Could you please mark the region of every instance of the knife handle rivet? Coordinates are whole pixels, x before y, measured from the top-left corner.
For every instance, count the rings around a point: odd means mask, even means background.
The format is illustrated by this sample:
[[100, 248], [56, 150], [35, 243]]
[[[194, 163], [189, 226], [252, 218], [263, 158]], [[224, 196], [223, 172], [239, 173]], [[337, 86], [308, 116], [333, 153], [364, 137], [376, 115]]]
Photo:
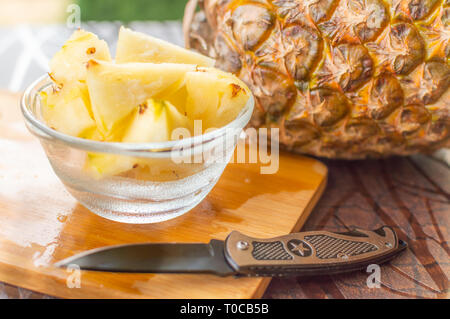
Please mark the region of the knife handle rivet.
[[238, 241], [236, 247], [237, 245], [237, 249], [242, 250], [247, 250], [249, 247], [249, 243], [245, 241]]
[[337, 257], [344, 259], [348, 259], [349, 258], [347, 254], [341, 252], [337, 254]]

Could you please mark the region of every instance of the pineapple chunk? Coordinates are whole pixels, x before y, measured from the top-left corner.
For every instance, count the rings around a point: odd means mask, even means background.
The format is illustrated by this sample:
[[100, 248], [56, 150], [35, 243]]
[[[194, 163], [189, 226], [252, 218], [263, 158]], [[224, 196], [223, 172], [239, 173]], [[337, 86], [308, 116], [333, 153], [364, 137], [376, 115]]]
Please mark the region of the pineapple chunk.
[[[194, 133], [193, 120], [204, 120], [204, 129], [223, 126], [234, 119], [247, 102], [250, 93], [247, 87], [233, 75], [208, 67], [214, 65], [214, 60], [146, 35], [122, 28], [120, 32], [117, 53], [117, 63], [112, 62], [107, 45], [93, 34], [80, 30], [76, 31], [51, 61], [51, 77], [55, 83], [54, 92], [42, 94], [42, 108], [43, 116], [49, 126], [64, 133], [97, 141], [134, 143], [160, 142], [189, 137]], [[181, 169], [174, 163], [153, 159], [139, 158], [99, 153], [89, 153], [85, 165], [86, 170], [98, 178], [119, 175], [125, 176], [139, 172], [145, 172], [153, 178], [165, 172], [164, 179], [185, 176], [189, 170]], [[181, 127], [188, 131], [176, 131]]]
[[179, 111], [177, 107], [176, 107], [169, 101], [164, 101], [165, 106], [168, 114], [168, 120], [170, 124], [170, 130], [171, 134], [170, 136], [170, 140], [176, 140], [180, 139], [180, 136], [177, 136], [177, 132], [173, 132], [177, 129], [184, 129], [188, 130], [184, 132], [184, 138], [193, 136], [194, 132], [193, 121]]
[[[121, 141], [125, 143], [133, 143], [162, 142], [171, 140], [171, 135], [174, 129], [179, 128], [186, 128], [192, 132], [190, 121], [177, 110], [173, 105], [168, 102], [150, 99], [136, 108], [135, 108]], [[87, 159], [86, 165], [86, 169], [98, 178], [125, 173], [133, 168], [140, 167], [151, 166], [153, 170], [165, 170], [164, 164], [151, 159], [137, 158], [108, 154], [90, 153]]]
[[185, 83], [183, 83], [183, 84], [179, 89], [175, 91], [171, 94], [165, 96], [165, 99], [178, 109], [178, 110], [181, 114], [186, 115], [186, 106], [187, 96], [187, 91]]
[[108, 134], [104, 134], [100, 131], [96, 125], [93, 129], [88, 130], [84, 135], [80, 137], [97, 141], [106, 142], [121, 142], [127, 129], [128, 129], [133, 118], [134, 113], [130, 113], [130, 114], [120, 121], [115, 125], [115, 129]]
[[148, 99], [154, 97], [159, 97], [162, 93], [170, 95], [172, 90], [177, 90], [181, 84], [186, 73], [195, 69], [195, 65], [163, 63], [162, 64], [144, 63], [135, 63], [117, 64], [93, 60], [88, 63], [87, 83], [91, 100], [93, 114], [99, 130], [105, 135], [109, 134], [117, 123], [132, 112], [136, 106], [142, 104]]
[[111, 61], [111, 58], [107, 43], [103, 40], [99, 40], [97, 36], [92, 33], [81, 30], [77, 30], [72, 35], [59, 52], [57, 52], [50, 62], [51, 76], [58, 83], [71, 83], [84, 82], [86, 77], [86, 64], [89, 60], [94, 59], [107, 61]]
[[217, 78], [215, 75], [208, 72], [188, 72], [186, 75], [186, 88], [187, 92], [186, 113], [188, 117], [194, 120], [205, 120], [212, 117], [218, 108], [219, 104], [220, 94], [217, 90]]
[[86, 77], [86, 62], [92, 58], [100, 59], [110, 61], [111, 59], [108, 47], [106, 43], [93, 34], [82, 30], [77, 30], [72, 35], [60, 51], [56, 53], [50, 63], [50, 67], [51, 71], [50, 76], [55, 83], [55, 89], [50, 93], [42, 93], [42, 114], [47, 124], [51, 127], [63, 133], [74, 136], [83, 137], [90, 135], [95, 128], [88, 89], [85, 83]]
[[157, 102], [151, 99], [139, 106], [135, 113], [133, 120], [122, 141], [128, 143], [162, 142], [170, 140], [170, 133], [168, 117], [166, 108], [164, 106], [163, 102]]
[[83, 137], [84, 133], [95, 128], [95, 122], [91, 117], [89, 113], [89, 107], [85, 107], [88, 102], [90, 97], [86, 96], [87, 92], [83, 87], [76, 86], [72, 87], [64, 87], [60, 90], [49, 93], [43, 92], [41, 93], [42, 101], [42, 115], [48, 126], [58, 131], [72, 136]]
[[145, 103], [140, 105], [135, 112], [133, 119], [122, 141], [128, 143], [162, 142], [172, 140], [177, 138], [172, 138], [172, 132], [178, 128], [186, 128], [191, 134], [192, 130], [192, 125], [190, 120], [179, 112], [170, 102], [160, 100], [149, 99]]
[[249, 91], [246, 90], [246, 86], [234, 82], [232, 83], [228, 83], [224, 88], [223, 94], [220, 101], [218, 110], [217, 111], [213, 118], [211, 118], [207, 124], [207, 128], [219, 128], [226, 125], [236, 119], [239, 114], [243, 108], [246, 104], [249, 98]]
[[105, 141], [104, 137], [97, 128], [96, 126], [93, 127], [85, 131], [84, 132], [80, 137], [91, 140], [96, 141]]
[[247, 86], [241, 81], [234, 76], [225, 73], [215, 69], [205, 68], [199, 68], [196, 72], [187, 72], [186, 77], [187, 100], [185, 109], [187, 116], [194, 120], [203, 120], [202, 126], [204, 130], [211, 128], [218, 128], [223, 126], [234, 120], [248, 101], [250, 92]]
[[135, 160], [133, 158], [125, 156], [108, 154], [104, 153], [88, 153], [85, 165], [85, 169], [89, 174], [95, 178], [99, 179], [111, 176], [118, 175], [131, 169], [134, 165]]
[[176, 63], [195, 64], [201, 66], [213, 66], [215, 62], [213, 59], [188, 50], [173, 44], [153, 37], [145, 34], [133, 31], [124, 27], [121, 27], [117, 46], [116, 63], [135, 62], [143, 62], [162, 63], [167, 62]]

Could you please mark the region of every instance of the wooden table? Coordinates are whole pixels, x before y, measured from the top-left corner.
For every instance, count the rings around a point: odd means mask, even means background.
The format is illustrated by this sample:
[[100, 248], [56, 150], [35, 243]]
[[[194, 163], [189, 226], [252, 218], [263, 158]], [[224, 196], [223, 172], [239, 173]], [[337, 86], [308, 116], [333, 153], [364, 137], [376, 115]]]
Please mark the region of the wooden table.
[[[448, 244], [450, 236], [450, 169], [447, 164], [429, 156], [420, 155], [407, 158], [392, 158], [383, 160], [347, 161], [325, 160], [329, 170], [329, 181], [326, 191], [304, 226], [304, 230], [323, 229], [342, 231], [353, 225], [368, 228], [375, 228], [383, 224], [393, 226], [401, 238], [406, 240], [410, 247], [403, 255], [381, 268], [381, 288], [368, 288], [366, 282], [369, 274], [362, 271], [346, 275], [290, 279], [273, 279], [263, 298], [449, 298], [450, 252]], [[0, 283], [0, 298], [53, 298], [38, 293]]]
[[324, 194], [302, 230], [322, 229], [344, 230], [353, 224], [371, 229], [383, 224], [393, 226], [400, 237], [408, 242], [409, 248], [404, 254], [390, 263], [381, 267], [381, 288], [368, 288], [366, 282], [368, 274], [364, 272], [318, 278], [290, 280], [274, 279], [264, 297], [269, 298], [445, 298], [449, 298], [450, 256], [449, 242], [450, 236], [450, 169], [447, 164], [428, 156], [419, 155], [406, 158], [392, 158], [384, 160], [350, 161], [325, 161], [329, 169], [329, 184]]
[[[367, 283], [368, 273], [362, 271], [345, 275], [308, 278], [273, 279], [263, 298], [449, 298], [450, 250], [448, 245], [450, 234], [450, 167], [444, 162], [430, 156], [417, 155], [412, 157], [378, 160], [356, 161], [323, 160], [329, 169], [329, 179], [327, 189], [302, 230], [326, 229], [333, 231], [343, 231], [353, 225], [373, 230], [381, 225], [389, 225], [395, 228], [401, 238], [408, 242], [410, 248], [395, 260], [381, 268], [381, 288], [368, 288]], [[9, 285], [0, 282], [0, 298], [53, 298], [45, 295]], [[12, 97], [17, 98], [16, 93]]]
[[[450, 169], [448, 165], [429, 156], [420, 155], [407, 158], [392, 158], [384, 160], [356, 161], [342, 161], [324, 160], [329, 168], [329, 183], [326, 191], [304, 227], [304, 230], [323, 229], [341, 231], [352, 225], [370, 228], [375, 228], [383, 224], [391, 225], [398, 231], [399, 235], [409, 243], [409, 250], [390, 264], [382, 267], [381, 279], [382, 283], [380, 288], [368, 288], [366, 284], [368, 274], [364, 272], [354, 273], [346, 275], [304, 279], [273, 279], [264, 297], [270, 298], [449, 298], [450, 256], [449, 242], [450, 238]], [[135, 23], [130, 26], [181, 45], [182, 36], [180, 23]], [[0, 298], [38, 298], [49, 297], [19, 288], [0, 283]], [[114, 44], [119, 24], [112, 23], [94, 24], [83, 26], [102, 35], [110, 44]], [[70, 30], [55, 27], [55, 35], [59, 35], [57, 40], [52, 38], [51, 43], [36, 43], [37, 47], [52, 47], [56, 50], [67, 37]], [[2, 55], [2, 66], [14, 65], [17, 54], [13, 54], [10, 59]], [[43, 72], [33, 63], [39, 75]], [[54, 50], [48, 50], [53, 54]]]

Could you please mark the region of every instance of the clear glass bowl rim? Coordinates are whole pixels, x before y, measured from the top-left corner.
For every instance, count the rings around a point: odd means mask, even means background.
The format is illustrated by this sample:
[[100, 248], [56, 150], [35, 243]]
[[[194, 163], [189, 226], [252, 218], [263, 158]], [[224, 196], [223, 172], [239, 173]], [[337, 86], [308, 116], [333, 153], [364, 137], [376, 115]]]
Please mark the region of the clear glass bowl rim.
[[[249, 121], [253, 111], [254, 105], [254, 98], [251, 93], [247, 103], [236, 118], [225, 126], [204, 134], [176, 141], [144, 143], [99, 142], [72, 136], [59, 132], [50, 128], [36, 117], [33, 110], [37, 95], [52, 84], [50, 77], [47, 74], [40, 77], [31, 84], [25, 91], [20, 101], [20, 107], [23, 115], [28, 125], [32, 128], [32, 132], [42, 138], [56, 140], [75, 148], [90, 151], [95, 151], [104, 153], [121, 154], [134, 156], [138, 156], [153, 157], [161, 157], [157, 154], [165, 155], [173, 149], [187, 149], [213, 141], [225, 135], [229, 129], [242, 129]], [[37, 91], [33, 95], [33, 90]]]

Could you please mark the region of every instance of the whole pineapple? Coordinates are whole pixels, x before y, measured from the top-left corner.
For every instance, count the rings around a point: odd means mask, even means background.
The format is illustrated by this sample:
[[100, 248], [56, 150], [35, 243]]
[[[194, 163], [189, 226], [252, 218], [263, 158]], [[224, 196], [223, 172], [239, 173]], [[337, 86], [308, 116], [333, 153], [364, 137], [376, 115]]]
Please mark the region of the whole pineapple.
[[[252, 89], [257, 101], [252, 123], [256, 127], [280, 127], [280, 144], [291, 150], [320, 156], [350, 159], [429, 152], [450, 145], [450, 0], [204, 0], [188, 2], [184, 25], [187, 46], [217, 59], [217, 66], [238, 75]], [[198, 4], [200, 11], [194, 12]]]

